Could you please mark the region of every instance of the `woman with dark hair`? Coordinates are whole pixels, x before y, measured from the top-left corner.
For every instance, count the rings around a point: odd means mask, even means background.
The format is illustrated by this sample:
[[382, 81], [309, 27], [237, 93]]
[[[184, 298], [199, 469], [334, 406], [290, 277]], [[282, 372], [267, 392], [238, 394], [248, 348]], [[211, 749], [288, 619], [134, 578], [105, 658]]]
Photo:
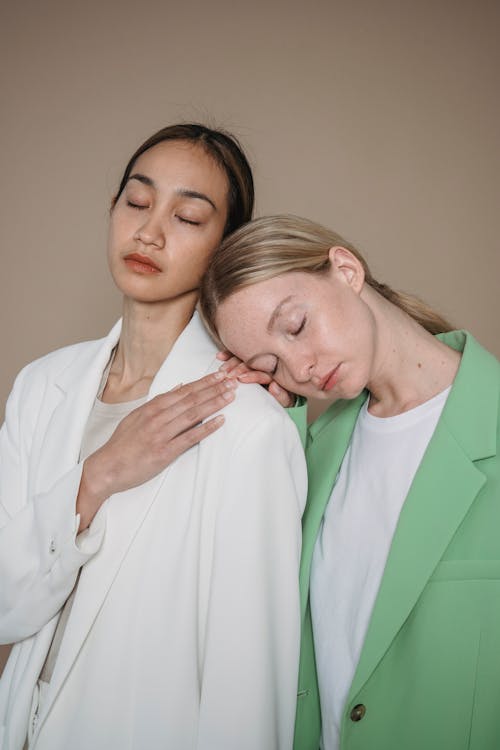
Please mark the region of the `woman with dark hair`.
[[491, 750], [500, 746], [498, 699], [500, 688], [500, 481], [499, 426], [500, 364], [465, 331], [453, 331], [449, 323], [422, 301], [377, 282], [359, 251], [339, 235], [315, 223], [293, 216], [262, 217], [233, 233], [215, 253], [201, 288], [202, 309], [208, 325], [230, 351], [260, 373], [242, 373], [240, 364], [232, 371], [243, 380], [265, 382], [284, 405], [289, 393], [335, 401], [308, 429], [306, 446], [309, 474], [308, 504], [304, 515], [301, 572], [302, 644], [295, 740], [295, 750], [319, 750], [351, 750]]
[[301, 511], [305, 500], [305, 464], [296, 428], [269, 395], [257, 387], [239, 387], [217, 371], [216, 349], [195, 312], [199, 282], [214, 249], [226, 234], [251, 218], [254, 186], [249, 165], [237, 141], [226, 133], [190, 124], [167, 127], [149, 138], [132, 156], [113, 201], [107, 255], [113, 279], [123, 295], [123, 317], [105, 339], [68, 346], [28, 365], [16, 379], [0, 436], [0, 633], [2, 643], [16, 642], [0, 682], [0, 747], [4, 750], [108, 750], [170, 748], [177, 750], [286, 750], [292, 743], [300, 625], [298, 586]]

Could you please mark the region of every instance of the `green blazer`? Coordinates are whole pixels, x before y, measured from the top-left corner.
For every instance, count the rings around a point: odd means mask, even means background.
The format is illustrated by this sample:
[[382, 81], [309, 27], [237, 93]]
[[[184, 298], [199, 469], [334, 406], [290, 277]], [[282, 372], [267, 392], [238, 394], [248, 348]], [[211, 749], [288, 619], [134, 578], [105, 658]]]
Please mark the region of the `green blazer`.
[[[498, 750], [500, 746], [500, 496], [499, 423], [500, 363], [468, 334], [456, 331], [439, 337], [464, 355], [442, 414], [404, 504], [395, 533], [360, 658], [350, 690], [341, 727], [341, 750]], [[312, 556], [318, 530], [366, 392], [352, 402], [336, 402], [309, 428], [306, 448], [310, 480], [309, 498], [303, 521], [303, 546], [301, 568], [302, 643], [294, 750], [319, 750], [321, 720], [309, 600], [309, 581]]]

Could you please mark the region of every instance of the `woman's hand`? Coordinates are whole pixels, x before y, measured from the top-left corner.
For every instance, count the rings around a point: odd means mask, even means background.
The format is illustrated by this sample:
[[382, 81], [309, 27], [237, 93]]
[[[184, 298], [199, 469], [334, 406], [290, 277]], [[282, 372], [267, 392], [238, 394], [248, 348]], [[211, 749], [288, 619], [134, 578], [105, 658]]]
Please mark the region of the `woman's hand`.
[[237, 383], [223, 372], [213, 373], [187, 385], [178, 386], [171, 391], [157, 396], [134, 410], [120, 422], [110, 439], [99, 449], [88, 457], [84, 462], [76, 509], [80, 516], [80, 531], [87, 528], [100, 507], [109, 496], [142, 484], [157, 475], [180, 455], [218, 429], [223, 423], [224, 417], [219, 415], [205, 422], [202, 421], [221, 409], [233, 400]]
[[269, 373], [251, 369], [237, 357], [227, 350], [218, 352], [217, 358], [223, 361], [220, 370], [228, 375], [231, 379], [236, 379], [244, 383], [257, 383], [267, 387], [268, 390], [278, 402], [282, 406], [286, 408], [293, 406], [296, 400], [296, 396], [282, 388], [272, 377]]

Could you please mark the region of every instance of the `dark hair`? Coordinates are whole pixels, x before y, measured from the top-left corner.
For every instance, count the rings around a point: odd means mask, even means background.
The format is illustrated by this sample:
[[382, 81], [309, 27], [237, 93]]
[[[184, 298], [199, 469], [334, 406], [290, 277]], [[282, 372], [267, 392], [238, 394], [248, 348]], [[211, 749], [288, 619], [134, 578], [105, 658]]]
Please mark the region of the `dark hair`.
[[243, 150], [236, 137], [225, 131], [212, 129], [198, 123], [183, 123], [169, 126], [163, 128], [151, 136], [142, 143], [131, 157], [125, 169], [117, 192], [112, 203], [112, 208], [116, 204], [130, 176], [134, 164], [141, 155], [153, 147], [165, 141], [183, 141], [199, 145], [206, 151], [223, 170], [227, 176], [229, 185], [228, 198], [228, 216], [224, 232], [224, 237], [243, 224], [250, 220], [252, 216], [254, 201], [254, 187], [251, 169]]

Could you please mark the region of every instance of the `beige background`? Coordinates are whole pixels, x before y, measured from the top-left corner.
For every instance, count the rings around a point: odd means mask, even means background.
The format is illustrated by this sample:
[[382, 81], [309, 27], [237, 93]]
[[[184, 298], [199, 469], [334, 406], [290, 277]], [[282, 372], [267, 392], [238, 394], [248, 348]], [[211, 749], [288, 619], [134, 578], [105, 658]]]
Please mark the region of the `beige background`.
[[0, 413], [16, 372], [28, 361], [63, 344], [103, 335], [119, 315], [119, 299], [108, 278], [104, 255], [107, 207], [124, 164], [139, 142], [160, 126], [185, 118], [226, 126], [241, 138], [255, 169], [258, 214], [287, 211], [305, 215], [331, 226], [363, 248], [380, 279], [424, 297], [500, 356], [498, 284], [499, 272], [498, 222], [500, 158], [500, 4], [495, 0], [321, 0], [243, 3], [233, 0], [174, 3], [167, 0], [89, 0], [85, 2], [27, 0], [6, 5], [0, 20], [0, 75], [2, 80], [0, 317], [1, 324]]

